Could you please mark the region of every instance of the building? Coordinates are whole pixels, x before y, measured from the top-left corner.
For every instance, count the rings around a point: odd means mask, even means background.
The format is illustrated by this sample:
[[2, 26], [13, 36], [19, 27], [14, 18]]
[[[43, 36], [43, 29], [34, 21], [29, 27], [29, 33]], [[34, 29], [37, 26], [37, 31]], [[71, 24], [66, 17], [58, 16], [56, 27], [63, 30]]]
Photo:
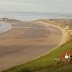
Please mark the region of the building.
[[67, 50], [63, 52], [63, 53], [59, 55], [58, 59], [55, 60], [59, 63], [62, 63], [67, 64], [68, 63], [72, 63], [72, 49], [68, 50]]

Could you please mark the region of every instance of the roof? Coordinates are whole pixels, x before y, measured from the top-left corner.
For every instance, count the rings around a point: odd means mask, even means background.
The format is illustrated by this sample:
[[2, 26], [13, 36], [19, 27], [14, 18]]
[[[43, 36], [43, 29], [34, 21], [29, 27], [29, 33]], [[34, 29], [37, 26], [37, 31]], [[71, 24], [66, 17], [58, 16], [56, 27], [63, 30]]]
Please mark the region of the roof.
[[62, 53], [59, 57], [60, 58], [65, 58], [66, 55], [70, 56], [71, 54], [72, 56], [72, 49], [68, 50], [67, 50]]

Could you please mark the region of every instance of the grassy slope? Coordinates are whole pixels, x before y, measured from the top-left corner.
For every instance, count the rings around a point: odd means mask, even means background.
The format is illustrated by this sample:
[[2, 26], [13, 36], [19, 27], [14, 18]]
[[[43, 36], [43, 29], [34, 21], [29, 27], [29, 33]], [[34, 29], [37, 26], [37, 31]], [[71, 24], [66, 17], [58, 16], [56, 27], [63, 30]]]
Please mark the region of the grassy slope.
[[[69, 71], [69, 72], [72, 72], [72, 69], [71, 68], [72, 68], [72, 64], [69, 64], [69, 65], [56, 65], [56, 63], [54, 62], [54, 59], [56, 59], [64, 51], [69, 49], [72, 48], [72, 41], [69, 42], [65, 44], [51, 52], [50, 53], [35, 60], [31, 61], [25, 64], [21, 65], [12, 68], [14, 68], [9, 69], [2, 72], [68, 72]], [[70, 71], [71, 70], [71, 71]]]

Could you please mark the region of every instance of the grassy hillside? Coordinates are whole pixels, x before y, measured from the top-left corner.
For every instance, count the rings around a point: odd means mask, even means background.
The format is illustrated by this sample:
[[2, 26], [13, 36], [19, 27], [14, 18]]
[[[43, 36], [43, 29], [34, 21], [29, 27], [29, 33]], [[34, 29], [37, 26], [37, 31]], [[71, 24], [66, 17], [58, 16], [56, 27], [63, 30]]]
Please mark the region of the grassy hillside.
[[57, 63], [53, 60], [55, 59], [63, 52], [66, 50], [70, 49], [71, 47], [72, 49], [72, 41], [69, 42], [61, 46], [48, 54], [37, 59], [29, 62], [22, 65], [17, 66], [4, 71], [2, 72], [69, 72], [67, 71], [72, 72], [72, 64], [66, 64], [68, 65], [61, 64], [57, 65]]

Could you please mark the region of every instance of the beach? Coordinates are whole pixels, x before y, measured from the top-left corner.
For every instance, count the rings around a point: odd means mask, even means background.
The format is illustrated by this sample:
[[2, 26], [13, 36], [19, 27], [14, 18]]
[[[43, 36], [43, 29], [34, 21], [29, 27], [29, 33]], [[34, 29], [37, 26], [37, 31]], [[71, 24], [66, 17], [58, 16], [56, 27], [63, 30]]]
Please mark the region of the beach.
[[44, 23], [34, 22], [29, 21], [27, 22], [8, 22], [11, 23], [12, 27], [12, 29], [7, 32], [3, 33], [0, 34], [0, 70], [3, 70], [17, 65], [25, 63], [33, 59], [34, 58], [38, 57], [57, 47], [61, 45], [67, 41], [65, 41], [67, 38], [67, 33], [62, 29], [56, 26], [48, 24], [48, 25]]

